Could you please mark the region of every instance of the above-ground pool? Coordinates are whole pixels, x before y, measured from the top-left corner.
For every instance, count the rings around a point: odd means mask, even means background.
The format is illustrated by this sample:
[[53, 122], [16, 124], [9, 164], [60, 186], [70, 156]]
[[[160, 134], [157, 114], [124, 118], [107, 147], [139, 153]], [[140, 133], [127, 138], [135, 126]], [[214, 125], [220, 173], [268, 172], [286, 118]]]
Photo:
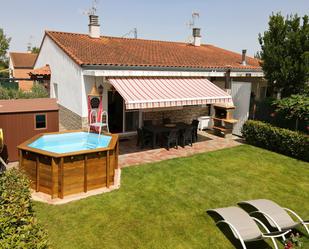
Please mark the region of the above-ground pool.
[[119, 147], [118, 136], [114, 134], [102, 135], [80, 131], [69, 132], [42, 134], [36, 136], [30, 139], [18, 146], [19, 152], [19, 160], [20, 166], [30, 178], [32, 188], [39, 192], [50, 194], [52, 198], [63, 198], [68, 195], [84, 192], [95, 189], [106, 187], [108, 188], [114, 184], [114, 180], [115, 172], [118, 168], [118, 151]]
[[92, 149], [105, 148], [109, 145], [112, 136], [103, 135], [99, 135], [95, 133], [79, 132], [75, 132], [73, 133], [51, 134], [42, 136], [27, 146], [32, 148], [39, 149], [55, 153], [67, 153], [86, 150]]

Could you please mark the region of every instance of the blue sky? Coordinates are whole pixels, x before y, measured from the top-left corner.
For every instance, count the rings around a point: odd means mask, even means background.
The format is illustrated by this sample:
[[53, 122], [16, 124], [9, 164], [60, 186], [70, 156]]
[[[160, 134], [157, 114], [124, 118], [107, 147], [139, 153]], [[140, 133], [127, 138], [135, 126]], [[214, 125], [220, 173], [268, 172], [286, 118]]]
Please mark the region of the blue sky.
[[[98, 13], [100, 17], [102, 35], [121, 36], [135, 27], [138, 29], [138, 37], [146, 39], [181, 41], [186, 41], [191, 32], [186, 25], [190, 19], [192, 11], [196, 11], [200, 13], [199, 25], [202, 29], [202, 42], [239, 52], [244, 48], [248, 49], [248, 54], [252, 55], [260, 49], [257, 38], [259, 32], [264, 32], [267, 27], [268, 18], [271, 13], [280, 11], [285, 15], [292, 13], [303, 15], [309, 13], [309, 0], [219, 0], [213, 1], [205, 0], [99, 0]], [[72, 32], [87, 33], [88, 29], [88, 17], [81, 13], [91, 6], [92, 0], [7, 0], [1, 1], [0, 18], [0, 27], [4, 29], [7, 35], [12, 37], [10, 51], [25, 51], [29, 40], [36, 46], [40, 45], [45, 30], [52, 30]]]

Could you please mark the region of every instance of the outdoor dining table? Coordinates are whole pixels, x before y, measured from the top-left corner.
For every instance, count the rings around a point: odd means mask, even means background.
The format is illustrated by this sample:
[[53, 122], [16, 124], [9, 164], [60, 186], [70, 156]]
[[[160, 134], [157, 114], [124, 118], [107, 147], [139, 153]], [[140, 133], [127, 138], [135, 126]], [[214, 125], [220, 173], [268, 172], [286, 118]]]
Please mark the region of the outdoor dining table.
[[186, 128], [191, 125], [185, 123], [179, 122], [180, 123], [168, 124], [162, 125], [164, 124], [157, 125], [153, 125], [143, 126], [144, 130], [152, 134], [152, 148], [154, 148], [156, 144], [157, 136], [161, 134], [168, 133], [173, 130], [178, 130], [178, 131], [186, 129]]

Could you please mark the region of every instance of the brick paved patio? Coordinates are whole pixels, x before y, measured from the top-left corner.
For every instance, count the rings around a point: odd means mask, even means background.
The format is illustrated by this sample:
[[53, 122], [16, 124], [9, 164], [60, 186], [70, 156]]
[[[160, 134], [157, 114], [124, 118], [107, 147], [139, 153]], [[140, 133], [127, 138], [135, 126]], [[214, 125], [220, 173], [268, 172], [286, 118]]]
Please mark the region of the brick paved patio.
[[199, 133], [198, 143], [194, 143], [192, 147], [188, 146], [184, 148], [180, 146], [176, 149], [170, 149], [169, 151], [164, 148], [157, 148], [153, 149], [149, 148], [145, 148], [142, 150], [136, 146], [136, 137], [127, 138], [120, 142], [119, 167], [126, 167], [145, 163], [149, 163], [180, 157], [185, 157], [196, 154], [211, 151], [237, 146], [241, 144], [238, 137], [226, 138], [221, 138], [204, 131]]

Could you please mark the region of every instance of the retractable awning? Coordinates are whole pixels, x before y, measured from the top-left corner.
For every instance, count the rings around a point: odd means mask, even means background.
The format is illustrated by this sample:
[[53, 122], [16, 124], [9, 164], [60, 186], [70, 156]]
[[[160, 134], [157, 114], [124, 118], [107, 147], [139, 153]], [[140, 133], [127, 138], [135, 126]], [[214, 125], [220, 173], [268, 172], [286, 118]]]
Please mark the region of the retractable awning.
[[127, 109], [139, 109], [158, 108], [208, 104], [221, 103], [232, 103], [232, 98], [228, 93], [221, 89], [205, 78], [109, 78], [109, 81], [115, 88], [123, 98]]

